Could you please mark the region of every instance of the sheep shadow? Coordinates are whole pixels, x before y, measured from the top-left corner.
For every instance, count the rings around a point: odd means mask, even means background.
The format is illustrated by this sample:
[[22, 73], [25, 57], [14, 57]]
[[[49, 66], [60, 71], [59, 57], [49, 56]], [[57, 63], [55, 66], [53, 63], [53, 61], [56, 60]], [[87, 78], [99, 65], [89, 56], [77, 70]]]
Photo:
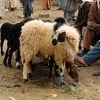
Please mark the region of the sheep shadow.
[[42, 87], [46, 87], [51, 86], [49, 87], [54, 86], [52, 87], [56, 86], [57, 88], [57, 76], [55, 74], [54, 70], [52, 70], [52, 74], [51, 78], [49, 78], [50, 74], [49, 76], [50, 72], [50, 68], [49, 67], [44, 65], [44, 66], [39, 63], [36, 64], [37, 66], [33, 72], [32, 71], [33, 79], [34, 80], [28, 80], [32, 83], [31, 84], [39, 85], [38, 86]]

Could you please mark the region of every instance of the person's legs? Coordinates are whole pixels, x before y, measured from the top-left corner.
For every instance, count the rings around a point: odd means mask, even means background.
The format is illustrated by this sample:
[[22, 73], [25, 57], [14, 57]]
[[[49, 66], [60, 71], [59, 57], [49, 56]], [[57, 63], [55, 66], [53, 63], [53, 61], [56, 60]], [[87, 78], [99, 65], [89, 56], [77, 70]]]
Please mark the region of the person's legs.
[[48, 0], [47, 2], [48, 8], [47, 6], [48, 11], [51, 7], [51, 0]]
[[60, 8], [62, 9], [63, 8], [64, 0], [61, 0], [61, 4]]
[[81, 64], [86, 65], [87, 64], [89, 66], [100, 59], [100, 42], [98, 42], [91, 50], [82, 57], [76, 58], [75, 57], [74, 61], [77, 65], [78, 63]]
[[78, 47], [80, 51], [82, 48], [82, 46], [81, 46], [83, 38], [82, 33], [82, 28], [78, 28], [77, 26], [77, 29], [80, 35], [79, 47]]
[[69, 14], [67, 15], [68, 21], [67, 19], [68, 22], [72, 21], [73, 17], [75, 14], [75, 12], [66, 12]]
[[81, 57], [88, 52], [91, 44], [94, 37], [94, 32], [93, 31], [89, 31], [86, 27], [85, 35], [84, 33], [83, 47], [84, 49], [80, 52], [76, 54]]
[[87, 28], [86, 31], [84, 35], [83, 48], [85, 48], [89, 50], [91, 44], [94, 37], [94, 32], [93, 31], [89, 31]]
[[67, 17], [67, 12], [69, 0], [67, 0], [65, 5], [64, 16], [66, 19]]
[[47, 5], [47, 0], [42, 0], [42, 9], [46, 9]]
[[85, 60], [87, 64], [87, 65], [91, 65], [92, 64], [100, 59], [100, 42], [98, 42], [88, 53], [83, 56], [83, 57]]
[[63, 0], [60, 0], [59, 3], [59, 8], [56, 10], [61, 10], [61, 1]]
[[64, 18], [67, 18], [67, 12], [65, 8], [64, 13]]
[[31, 15], [32, 12], [33, 14], [33, 8], [31, 4], [31, 1], [25, 1], [27, 2], [22, 2], [23, 6], [23, 13], [25, 17], [30, 17]]

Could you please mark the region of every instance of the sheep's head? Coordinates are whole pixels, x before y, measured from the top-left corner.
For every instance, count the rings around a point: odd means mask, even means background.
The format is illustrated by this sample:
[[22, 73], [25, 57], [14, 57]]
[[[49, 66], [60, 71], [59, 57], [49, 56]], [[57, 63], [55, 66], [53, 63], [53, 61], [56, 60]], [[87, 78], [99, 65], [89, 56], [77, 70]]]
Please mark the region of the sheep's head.
[[55, 19], [54, 22], [61, 23], [59, 24], [64, 24], [65, 23], [65, 19], [61, 17], [59, 17]]
[[55, 45], [59, 42], [65, 42], [66, 39], [70, 39], [75, 40], [73, 37], [69, 36], [66, 35], [66, 32], [64, 32], [57, 34], [55, 31], [55, 34], [53, 36], [52, 44]]
[[79, 75], [78, 71], [80, 71], [78, 67], [76, 67], [78, 66], [74, 64], [71, 66], [67, 67], [67, 74], [70, 75], [70, 76], [76, 83], [79, 82]]

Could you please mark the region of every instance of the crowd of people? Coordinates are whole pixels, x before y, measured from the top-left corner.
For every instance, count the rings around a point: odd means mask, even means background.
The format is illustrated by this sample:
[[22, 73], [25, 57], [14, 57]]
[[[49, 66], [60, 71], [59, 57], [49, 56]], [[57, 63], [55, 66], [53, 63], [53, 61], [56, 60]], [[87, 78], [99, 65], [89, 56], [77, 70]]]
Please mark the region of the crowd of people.
[[[84, 35], [83, 46], [84, 49], [76, 55], [80, 56], [77, 58], [75, 58], [75, 63], [81, 66], [83, 66], [87, 64], [89, 66], [100, 59], [100, 36], [99, 38], [100, 34], [100, 0], [95, 0], [97, 1], [92, 2], [92, 4], [91, 4], [88, 16], [87, 25], [86, 30]], [[95, 75], [97, 76], [98, 74], [100, 77], [100, 69], [97, 70], [92, 74]], [[94, 46], [93, 47], [91, 50], [90, 45]]]
[[33, 12], [33, 8], [31, 3], [32, 3], [33, 0], [0, 0], [0, 18], [1, 20], [4, 15], [6, 10], [13, 11], [15, 11], [16, 10], [19, 5], [20, 7], [20, 1], [22, 3], [23, 7], [23, 13], [24, 17], [30, 17]]
[[[74, 22], [70, 25], [74, 27], [79, 31], [81, 38], [83, 38], [83, 49], [82, 51], [77, 53], [78, 57], [74, 59], [76, 64], [80, 66], [85, 66], [87, 64], [89, 66], [100, 59], [100, 36], [99, 38], [100, 34], [100, 0], [94, 0], [96, 1], [90, 0], [56, 0], [56, 1], [58, 4], [59, 8], [56, 10], [63, 10], [64, 12], [64, 18], [67, 19], [68, 22], [72, 21]], [[1, 20], [5, 13], [5, 9], [7, 9], [11, 11], [14, 11], [19, 5], [20, 7], [20, 2], [22, 3], [23, 7], [23, 13], [24, 17], [30, 17], [33, 12], [33, 9], [32, 4], [33, 0], [0, 0], [0, 18]], [[51, 0], [42, 0], [42, 9], [45, 10], [49, 10], [53, 7], [52, 6]], [[100, 68], [93, 73], [93, 75], [100, 75]], [[86, 29], [84, 33], [84, 35], [82, 35], [82, 30], [85, 25]], [[78, 8], [78, 14], [75, 21], [75, 13]], [[92, 44], [93, 48], [91, 49], [90, 47]]]

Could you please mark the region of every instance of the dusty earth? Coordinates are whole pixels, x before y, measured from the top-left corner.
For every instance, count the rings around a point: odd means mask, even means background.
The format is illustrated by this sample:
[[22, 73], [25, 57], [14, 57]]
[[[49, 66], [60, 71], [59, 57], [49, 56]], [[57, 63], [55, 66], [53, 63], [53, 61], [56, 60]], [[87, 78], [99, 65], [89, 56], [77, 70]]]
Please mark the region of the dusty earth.
[[[22, 68], [18, 70], [15, 65], [15, 61], [13, 58], [12, 61], [13, 68], [6, 67], [2, 64], [4, 56], [0, 56], [0, 100], [100, 100], [100, 76], [94, 76], [92, 75], [94, 71], [95, 70], [99, 68], [100, 68], [100, 61], [99, 61], [95, 63], [90, 66], [80, 67], [80, 73], [79, 71], [80, 80], [77, 84], [69, 77], [71, 76], [66, 75], [66, 70], [65, 73], [64, 78], [67, 83], [69, 83], [76, 84], [75, 91], [69, 90], [68, 87], [57, 87], [57, 77], [56, 77], [54, 72], [50, 81], [48, 81], [49, 72], [49, 68], [46, 66], [40, 66], [42, 65], [38, 63], [42, 60], [38, 58], [36, 59], [37, 65], [36, 69], [33, 74], [34, 76], [34, 80], [29, 80], [30, 82], [30, 84], [25, 84], [22, 78]], [[45, 18], [43, 17], [38, 19], [47, 20], [49, 20], [48, 19], [52, 21], [56, 18], [59, 17], [63, 17], [63, 11], [60, 10], [60, 11], [57, 10], [58, 6], [52, 6], [52, 9], [50, 10], [42, 10], [42, 1], [38, 0], [33, 2], [34, 14], [33, 13], [31, 17], [35, 17], [37, 18], [39, 14], [43, 13], [46, 14], [48, 13], [51, 16]], [[22, 5], [14, 11], [7, 11], [4, 17], [0, 21], [0, 27], [4, 22], [8, 22], [15, 23], [23, 20], [23, 10]], [[5, 40], [5, 45], [4, 50], [6, 50], [6, 42]]]

